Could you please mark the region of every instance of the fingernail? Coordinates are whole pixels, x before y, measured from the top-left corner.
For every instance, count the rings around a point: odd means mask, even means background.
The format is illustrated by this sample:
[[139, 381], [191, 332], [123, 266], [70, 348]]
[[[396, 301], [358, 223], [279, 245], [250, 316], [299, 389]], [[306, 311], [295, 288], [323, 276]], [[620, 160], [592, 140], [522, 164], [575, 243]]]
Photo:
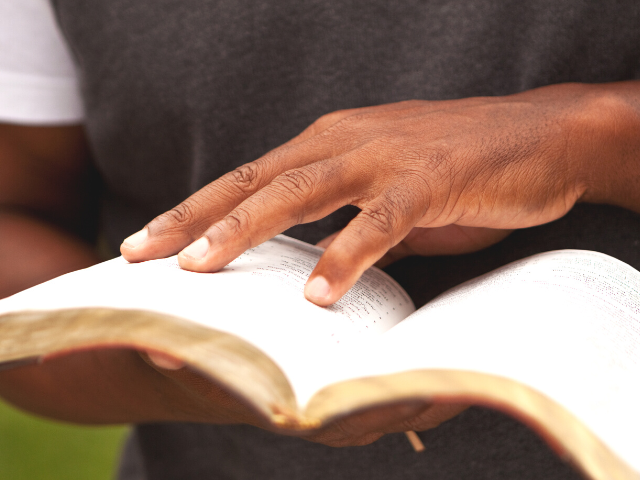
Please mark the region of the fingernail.
[[330, 286], [326, 279], [322, 276], [317, 276], [307, 284], [305, 291], [307, 298], [312, 301], [323, 301], [327, 300], [330, 294], [331, 290]]
[[127, 238], [123, 241], [123, 245], [129, 248], [135, 248], [145, 242], [148, 237], [148, 232], [147, 228], [143, 228], [143, 229], [133, 234]]
[[186, 364], [181, 360], [173, 357], [163, 353], [157, 352], [147, 352], [149, 359], [158, 367], [168, 370], [177, 370], [183, 368]]
[[185, 248], [181, 253], [194, 259], [200, 259], [204, 258], [208, 251], [210, 246], [207, 237], [202, 237]]

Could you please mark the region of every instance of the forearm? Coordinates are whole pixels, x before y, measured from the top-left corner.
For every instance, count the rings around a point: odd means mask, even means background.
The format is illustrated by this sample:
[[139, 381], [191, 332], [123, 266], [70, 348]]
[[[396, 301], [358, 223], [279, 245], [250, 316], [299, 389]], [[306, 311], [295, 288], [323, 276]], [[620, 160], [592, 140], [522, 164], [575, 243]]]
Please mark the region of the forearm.
[[584, 115], [576, 117], [573, 139], [574, 147], [582, 156], [581, 160], [584, 165], [582, 183], [584, 190], [581, 201], [592, 203], [602, 203], [620, 206], [640, 213], [640, 81], [625, 82], [590, 86], [591, 94], [586, 96]]
[[79, 125], [58, 127], [40, 127], [0, 124], [0, 209], [16, 209], [29, 212], [40, 218], [45, 218], [54, 223], [73, 230], [83, 230], [88, 215], [96, 213], [88, 211], [96, 208], [97, 187], [83, 128]]
[[[97, 213], [89, 208], [95, 205], [92, 185], [88, 181], [91, 169], [82, 127], [26, 127], [0, 124], [0, 298], [7, 296], [62, 274], [95, 264], [99, 259], [93, 248], [69, 230], [86, 231]], [[130, 391], [143, 399], [142, 385], [149, 385], [148, 377], [161, 376], [142, 361], [136, 353], [128, 352], [106, 351], [78, 353], [71, 356], [0, 373], [0, 395], [21, 407], [41, 414], [69, 420], [99, 422], [132, 420], [139, 416], [132, 407], [128, 414], [124, 404]], [[117, 376], [119, 370], [127, 374]]]
[[[102, 349], [75, 353], [58, 358], [48, 359], [42, 363], [0, 372], [0, 396], [22, 408], [38, 414], [63, 420], [84, 423], [113, 423], [163, 421], [187, 421], [230, 422], [231, 414], [226, 413], [224, 402], [232, 402], [231, 397], [193, 372], [173, 372], [196, 384], [205, 385], [221, 399], [222, 403], [210, 399], [209, 403], [192, 391], [151, 367], [134, 350]], [[79, 239], [53, 226], [23, 214], [0, 212], [0, 298], [62, 274], [92, 265], [99, 261], [94, 249]]]
[[0, 233], [0, 298], [67, 272], [96, 263], [98, 259], [89, 246], [73, 234], [80, 234], [90, 239], [94, 233], [97, 193], [94, 177], [83, 129], [80, 125], [57, 127], [37, 127], [0, 124]]
[[[615, 204], [640, 212], [640, 134], [639, 81], [604, 85], [560, 85], [503, 98], [464, 100], [438, 103], [414, 102], [397, 105], [397, 109], [371, 108], [322, 120], [295, 144], [289, 145], [210, 185], [184, 203], [191, 215], [165, 215], [148, 225], [146, 242], [123, 245], [123, 252], [130, 260], [139, 261], [178, 252], [200, 235], [206, 234], [206, 219], [219, 222], [211, 226], [206, 257], [194, 258], [204, 266], [197, 271], [216, 270], [249, 244], [288, 228], [290, 222], [310, 221], [348, 202], [362, 207], [365, 213], [329, 246], [314, 275], [329, 279], [333, 292], [321, 304], [333, 303], [353, 284], [361, 272], [415, 227], [429, 229], [451, 226], [497, 229], [523, 228], [557, 219], [578, 201]], [[252, 416], [225, 392], [186, 369], [170, 374], [152, 369], [133, 352], [105, 351], [81, 354], [0, 374], [0, 394], [28, 409], [59, 418], [85, 422], [173, 420], [216, 422], [239, 421], [253, 423]], [[337, 174], [344, 165], [343, 150], [350, 153], [352, 182]], [[398, 136], [382, 144], [370, 131], [395, 132]], [[229, 192], [241, 192], [235, 202], [238, 211], [229, 213]], [[271, 176], [251, 182], [252, 192], [242, 180], [264, 172]], [[325, 210], [308, 211], [307, 205], [325, 205]], [[354, 143], [361, 151], [352, 153]], [[175, 231], [185, 232], [179, 239]]]
[[[206, 400], [180, 383], [152, 368], [135, 351], [118, 349], [101, 349], [75, 353], [39, 363], [0, 372], [0, 396], [19, 407], [37, 414], [67, 421], [96, 424], [159, 421], [193, 421], [225, 423], [232, 421], [224, 403], [236, 405], [231, 397], [216, 386], [187, 370], [173, 373], [202, 388], [209, 388], [209, 394], [217, 397]], [[18, 213], [0, 212], [0, 298], [62, 274], [95, 264], [99, 259], [93, 248], [74, 236], [40, 220]], [[235, 421], [241, 421], [243, 417], [238, 418], [237, 413], [245, 410], [241, 407], [234, 411]]]
[[19, 291], [68, 272], [93, 265], [99, 261], [95, 250], [78, 238], [45, 222], [21, 213], [0, 210], [0, 266], [0, 298], [6, 297]]

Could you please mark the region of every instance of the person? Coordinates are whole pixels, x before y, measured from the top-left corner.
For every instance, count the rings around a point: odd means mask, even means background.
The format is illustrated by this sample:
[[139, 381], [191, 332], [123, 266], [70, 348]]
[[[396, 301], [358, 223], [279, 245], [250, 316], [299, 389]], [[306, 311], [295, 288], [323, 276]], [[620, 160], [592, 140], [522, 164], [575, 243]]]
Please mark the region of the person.
[[[558, 2], [444, 1], [253, 2], [188, 0], [125, 1], [24, 0], [0, 6], [4, 47], [0, 52], [0, 158], [1, 292], [6, 295], [47, 278], [97, 262], [94, 252], [79, 238], [91, 238], [98, 200], [101, 205], [100, 227], [110, 246], [131, 262], [177, 254], [182, 268], [214, 272], [245, 250], [283, 231], [327, 247], [306, 286], [305, 297], [322, 307], [337, 301], [371, 264], [387, 265], [419, 305], [452, 285], [519, 257], [547, 249], [575, 247], [604, 251], [639, 267], [640, 188], [640, 76], [639, 7], [633, 0], [601, 5], [574, 0]], [[0, 373], [0, 395], [23, 408], [60, 419], [87, 423], [138, 422], [126, 453], [120, 478], [389, 478], [579, 478], [527, 428], [491, 410], [421, 402], [387, 406], [350, 416], [302, 439], [273, 433], [231, 394], [172, 359], [124, 350], [103, 350], [76, 354]], [[414, 455], [398, 431], [419, 430], [427, 450]]]

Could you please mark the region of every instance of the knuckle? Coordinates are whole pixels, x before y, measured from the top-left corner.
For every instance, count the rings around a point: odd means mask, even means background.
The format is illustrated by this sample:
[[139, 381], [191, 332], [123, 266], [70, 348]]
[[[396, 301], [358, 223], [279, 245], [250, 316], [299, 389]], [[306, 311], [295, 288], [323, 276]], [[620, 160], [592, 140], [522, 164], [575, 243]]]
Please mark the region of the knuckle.
[[246, 230], [250, 223], [250, 214], [245, 210], [241, 208], [237, 208], [229, 213], [223, 220], [225, 229], [229, 231], [233, 235], [238, 235]]
[[430, 173], [437, 172], [443, 169], [450, 168], [452, 157], [452, 153], [450, 149], [446, 147], [440, 146], [431, 148], [424, 153], [421, 158], [418, 165], [422, 166]]
[[397, 154], [403, 165], [405, 165], [410, 168], [413, 167], [418, 168], [426, 162], [425, 154], [419, 150], [415, 149], [409, 149], [405, 148], [400, 150]]
[[223, 177], [229, 185], [241, 193], [247, 195], [254, 193], [259, 188], [263, 175], [263, 169], [259, 163], [255, 162], [251, 162], [238, 167]]
[[381, 155], [396, 160], [402, 160], [406, 147], [400, 134], [399, 134], [394, 131], [386, 131], [377, 133], [370, 141], [368, 145], [371, 150], [377, 152], [381, 152]]
[[195, 218], [195, 208], [188, 202], [183, 202], [167, 212], [167, 216], [170, 217], [173, 222], [182, 224], [187, 223], [191, 223]]
[[433, 187], [440, 183], [442, 178], [434, 179], [422, 169], [418, 168], [408, 168], [400, 174], [399, 181], [403, 188], [399, 192], [397, 188], [389, 191], [385, 197], [387, 202], [394, 205], [396, 209], [401, 212], [401, 215], [408, 215], [417, 210], [424, 210], [430, 202]]
[[306, 438], [311, 441], [336, 448], [340, 448], [354, 446], [364, 446], [372, 443], [379, 439], [383, 434], [379, 432], [372, 432], [367, 434], [356, 436], [350, 436], [346, 437], [338, 435], [334, 432], [324, 433], [311, 436]]
[[343, 439], [350, 438], [356, 435], [353, 427], [353, 423], [348, 419], [341, 419], [336, 421], [332, 429], [336, 439]]
[[187, 236], [193, 240], [200, 233], [205, 229], [202, 227], [203, 219], [198, 218], [197, 207], [192, 200], [187, 200], [155, 218], [147, 226], [152, 235], [157, 236]]
[[321, 175], [312, 167], [306, 167], [308, 168], [294, 169], [285, 172], [276, 178], [274, 182], [274, 187], [280, 190], [284, 190], [288, 194], [293, 195], [296, 199], [300, 200], [312, 195], [320, 181]]
[[375, 206], [366, 206], [362, 209], [361, 214], [367, 221], [367, 225], [380, 233], [387, 235], [392, 235], [394, 230], [394, 226], [396, 222], [396, 215], [393, 210], [386, 204], [383, 203]]
[[401, 105], [404, 107], [412, 108], [419, 107], [423, 107], [425, 104], [425, 100], [411, 99], [407, 100], [406, 100], [399, 102], [399, 105]]
[[352, 110], [338, 110], [325, 114], [320, 117], [312, 124], [318, 131], [323, 130], [331, 126], [340, 121], [351, 114]]
[[440, 148], [435, 148], [424, 150], [406, 150], [399, 152], [397, 156], [401, 161], [402, 169], [395, 172], [395, 178], [400, 186], [386, 196], [386, 201], [393, 203], [402, 214], [408, 214], [416, 209], [425, 210], [431, 202], [434, 192], [448, 190], [460, 173], [456, 172], [457, 165], [451, 161], [451, 154], [448, 149]]
[[330, 442], [325, 443], [336, 447], [353, 446], [363, 446], [372, 443], [382, 437], [384, 433], [373, 429], [363, 428], [363, 424], [357, 415], [352, 418], [348, 417], [337, 421], [330, 427]]
[[371, 435], [376, 435], [377, 433], [364, 428], [357, 414], [354, 418], [346, 417], [335, 422], [331, 429], [334, 441], [336, 442], [340, 442], [344, 445], [357, 445], [366, 438]]
[[320, 134], [342, 120], [344, 117], [349, 115], [350, 110], [338, 110], [323, 115], [311, 123], [304, 131], [302, 135], [308, 137], [314, 136]]
[[408, 430], [416, 431], [420, 431], [427, 430], [436, 426], [430, 422], [425, 422], [425, 420], [419, 416], [415, 417], [412, 417], [401, 422], [401, 429], [405, 431], [410, 431]]
[[324, 135], [329, 138], [339, 138], [341, 139], [350, 138], [355, 135], [360, 142], [373, 140], [380, 134], [379, 127], [374, 120], [374, 114], [367, 112], [357, 111], [343, 114], [341, 118], [337, 118], [331, 124], [327, 124], [322, 133]]
[[342, 129], [350, 130], [356, 128], [360, 128], [364, 125], [368, 124], [373, 114], [366, 112], [356, 112], [343, 117], [343, 118], [336, 123], [336, 127], [340, 127]]
[[197, 216], [197, 209], [192, 200], [187, 200], [157, 217], [156, 217], [150, 226], [157, 227], [161, 229], [169, 229], [173, 227], [183, 228], [184, 226], [193, 224], [196, 220]]

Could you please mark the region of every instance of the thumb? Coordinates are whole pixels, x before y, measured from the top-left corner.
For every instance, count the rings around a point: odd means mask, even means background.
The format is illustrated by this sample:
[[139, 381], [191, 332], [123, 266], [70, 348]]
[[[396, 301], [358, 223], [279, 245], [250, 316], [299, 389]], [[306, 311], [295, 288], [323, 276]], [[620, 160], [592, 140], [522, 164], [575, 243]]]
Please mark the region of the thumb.
[[316, 246], [326, 249], [333, 241], [339, 234], [342, 231], [338, 231], [324, 238], [317, 243]]
[[450, 255], [458, 255], [475, 252], [481, 250], [499, 242], [508, 236], [513, 230], [478, 227], [463, 226], [453, 224], [441, 227], [431, 228], [414, 227], [402, 241], [388, 251], [376, 264], [380, 269], [405, 257], [413, 255], [427, 256]]
[[164, 370], [176, 371], [186, 366], [185, 362], [177, 358], [162, 352], [156, 351], [148, 351], [144, 352], [139, 352], [144, 361], [154, 368]]

